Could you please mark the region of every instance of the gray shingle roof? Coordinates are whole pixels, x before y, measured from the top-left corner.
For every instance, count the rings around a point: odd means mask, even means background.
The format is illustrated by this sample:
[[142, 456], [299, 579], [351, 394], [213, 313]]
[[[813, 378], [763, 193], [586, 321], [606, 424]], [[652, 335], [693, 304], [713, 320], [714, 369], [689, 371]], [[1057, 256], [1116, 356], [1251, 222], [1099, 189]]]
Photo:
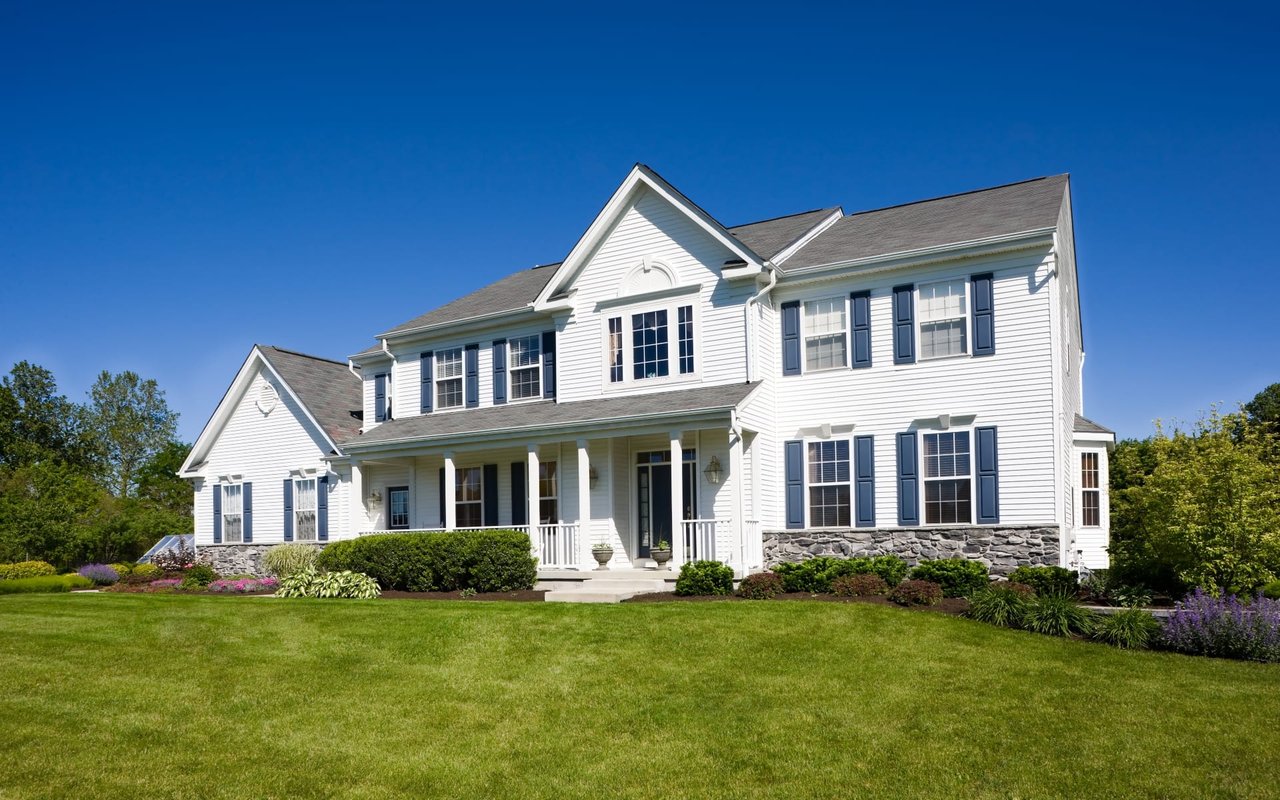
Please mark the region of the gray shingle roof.
[[425, 327], [458, 322], [475, 317], [520, 310], [528, 306], [537, 296], [556, 273], [559, 263], [540, 266], [515, 273], [384, 332], [379, 337], [391, 335]]
[[1114, 431], [1096, 423], [1076, 413], [1074, 421], [1074, 432], [1110, 434], [1114, 435]]
[[258, 345], [258, 349], [294, 392], [333, 441], [338, 442], [358, 435], [362, 421], [351, 413], [361, 411], [363, 402], [361, 381], [350, 373], [346, 364], [266, 345]]
[[1055, 226], [1064, 197], [1068, 176], [1060, 175], [882, 209], [851, 214], [837, 221], [784, 263], [783, 269], [790, 270], [949, 244]]
[[835, 211], [835, 206], [737, 226], [726, 229], [734, 236], [763, 258], [770, 259], [798, 240], [819, 222]]
[[442, 439], [479, 434], [516, 434], [528, 428], [546, 429], [592, 422], [618, 421], [657, 416], [670, 416], [734, 408], [745, 399], [758, 384], [736, 383], [649, 394], [599, 398], [570, 402], [539, 401], [409, 417], [385, 423], [343, 444], [357, 447], [408, 439]]

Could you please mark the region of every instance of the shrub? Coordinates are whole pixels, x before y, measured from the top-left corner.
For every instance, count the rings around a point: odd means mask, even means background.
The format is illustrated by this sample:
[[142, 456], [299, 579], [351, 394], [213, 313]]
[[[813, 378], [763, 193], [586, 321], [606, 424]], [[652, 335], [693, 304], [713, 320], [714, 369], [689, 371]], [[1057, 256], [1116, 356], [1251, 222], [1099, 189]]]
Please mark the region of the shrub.
[[911, 579], [923, 580], [939, 584], [942, 588], [945, 597], [966, 597], [990, 583], [987, 568], [980, 562], [962, 558], [923, 561], [911, 571]]
[[1262, 593], [1265, 598], [1276, 600], [1280, 600], [1280, 580], [1269, 582], [1263, 589]]
[[682, 596], [730, 595], [733, 591], [733, 569], [718, 561], [701, 560], [687, 563], [682, 566], [676, 582], [675, 593]]
[[877, 574], [867, 573], [842, 576], [832, 581], [832, 591], [835, 595], [843, 597], [856, 597], [883, 596], [888, 594], [889, 588], [885, 580]]
[[268, 573], [278, 578], [283, 578], [297, 571], [307, 569], [314, 569], [320, 552], [319, 548], [312, 545], [299, 543], [289, 543], [276, 546], [267, 551], [263, 558], [263, 566]]
[[905, 576], [909, 567], [905, 561], [893, 554], [874, 557], [839, 558], [828, 556], [821, 556], [799, 562], [780, 564], [772, 568], [781, 576], [786, 592], [831, 593], [834, 580], [844, 576], [859, 574], [876, 574], [890, 586], [896, 586]]
[[896, 586], [905, 578], [909, 570], [909, 566], [905, 560], [897, 556], [891, 555], [882, 555], [867, 559], [853, 559], [858, 562], [865, 561], [868, 567], [867, 571], [878, 576], [890, 587]]
[[1057, 566], [1023, 566], [1015, 569], [1007, 576], [1009, 581], [1020, 583], [1031, 587], [1037, 595], [1054, 594], [1065, 594], [1073, 596], [1077, 593], [1079, 585], [1077, 572]]
[[131, 573], [134, 565], [123, 562], [118, 562], [108, 565], [117, 572], [118, 576], [122, 579]]
[[763, 600], [771, 599], [784, 590], [783, 581], [779, 575], [771, 571], [748, 575], [740, 582], [736, 594], [744, 599]]
[[1023, 619], [1023, 627], [1028, 630], [1046, 635], [1067, 636], [1072, 634], [1089, 635], [1093, 630], [1095, 623], [1095, 615], [1070, 597], [1060, 594], [1051, 594], [1036, 597], [1028, 604]]
[[1115, 646], [1127, 649], [1143, 649], [1149, 646], [1162, 629], [1159, 621], [1151, 614], [1139, 608], [1125, 608], [1111, 614], [1101, 615], [1097, 621], [1093, 636], [1096, 640]]
[[1158, 641], [1163, 646], [1181, 653], [1260, 661], [1280, 661], [1280, 601], [1266, 598], [1260, 595], [1247, 605], [1234, 595], [1216, 598], [1198, 589], [1177, 604], [1164, 625]]
[[149, 563], [141, 563], [134, 566], [129, 575], [130, 578], [139, 577], [146, 579], [157, 579], [164, 573], [161, 569], [153, 564]]
[[349, 571], [343, 571], [320, 573], [312, 569], [298, 571], [280, 580], [276, 596], [286, 598], [308, 597], [319, 598], [373, 599], [379, 596], [381, 591], [376, 580], [366, 575]]
[[120, 581], [120, 575], [111, 567], [107, 565], [94, 563], [82, 566], [79, 570], [77, 574], [92, 581], [96, 585], [110, 585]]
[[0, 580], [6, 580], [56, 575], [56, 570], [53, 565], [43, 561], [25, 561], [0, 565]]
[[208, 565], [197, 563], [187, 570], [181, 581], [182, 588], [189, 589], [202, 589], [208, 585], [219, 577], [215, 571]]
[[151, 562], [163, 572], [176, 572], [188, 569], [196, 563], [196, 555], [193, 549], [185, 544], [185, 540], [179, 540], [175, 545], [153, 554]]
[[902, 605], [911, 605], [932, 606], [940, 603], [944, 595], [942, 587], [938, 584], [933, 582], [913, 579], [904, 581], [894, 588], [888, 597], [892, 601]]
[[151, 581], [148, 585], [149, 589], [156, 590], [170, 590], [178, 588], [181, 584], [183, 579], [175, 578], [164, 578]]
[[207, 587], [207, 591], [212, 593], [235, 594], [250, 594], [277, 591], [281, 582], [275, 578], [249, 578], [223, 579], [212, 581]]
[[530, 553], [530, 540], [524, 532], [506, 530], [384, 534], [336, 542], [325, 547], [315, 562], [317, 570], [360, 572], [373, 578], [384, 588], [414, 591], [453, 591], [470, 588], [486, 592], [531, 589], [536, 578], [536, 561]]
[[0, 581], [0, 594], [41, 593], [61, 593], [68, 592], [74, 589], [91, 588], [96, 584], [91, 580], [75, 574], [71, 575], [48, 575], [11, 579]]
[[1014, 628], [1021, 627], [1034, 593], [1030, 588], [1023, 584], [1006, 582], [992, 584], [971, 594], [967, 615], [975, 620], [999, 626]]

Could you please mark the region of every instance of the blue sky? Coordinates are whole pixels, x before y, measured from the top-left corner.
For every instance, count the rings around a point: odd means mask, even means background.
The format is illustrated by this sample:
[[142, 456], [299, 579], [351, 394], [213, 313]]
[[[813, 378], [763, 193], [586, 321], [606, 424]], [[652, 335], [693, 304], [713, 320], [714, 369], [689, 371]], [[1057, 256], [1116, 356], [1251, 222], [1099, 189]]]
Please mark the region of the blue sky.
[[0, 21], [0, 368], [26, 358], [53, 369], [65, 394], [81, 400], [99, 369], [130, 370], [158, 379], [181, 416], [180, 434], [194, 440], [254, 341], [340, 358], [367, 346], [373, 334], [519, 268], [562, 258], [634, 162], [647, 162], [726, 225], [834, 204], [856, 211], [1060, 172], [1072, 172], [1085, 324], [1087, 414], [1127, 436], [1146, 435], [1154, 417], [1192, 417], [1212, 402], [1245, 400], [1280, 377], [1280, 334], [1273, 239], [1280, 216], [1280, 16], [1264, 7], [1215, 3], [1212, 15], [1176, 5], [940, 4], [705, 6], [698, 4], [471, 4], [445, 11], [422, 4], [358, 3], [66, 4], [2, 0]]

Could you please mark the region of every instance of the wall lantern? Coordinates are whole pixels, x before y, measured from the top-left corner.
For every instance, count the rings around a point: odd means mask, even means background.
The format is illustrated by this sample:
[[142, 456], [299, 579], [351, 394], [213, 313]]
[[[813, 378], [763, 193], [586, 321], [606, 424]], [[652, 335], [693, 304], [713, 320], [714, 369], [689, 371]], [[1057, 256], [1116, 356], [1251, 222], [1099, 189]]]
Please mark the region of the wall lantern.
[[589, 486], [591, 489], [595, 489], [599, 480], [599, 474], [597, 470], [594, 466], [590, 466], [588, 475], [589, 479]]
[[704, 475], [710, 484], [719, 484], [723, 475], [722, 467], [718, 457], [713, 455], [708, 465], [704, 471]]
[[368, 499], [369, 505], [374, 508], [376, 508], [380, 506], [382, 502], [382, 496], [376, 489], [370, 493]]

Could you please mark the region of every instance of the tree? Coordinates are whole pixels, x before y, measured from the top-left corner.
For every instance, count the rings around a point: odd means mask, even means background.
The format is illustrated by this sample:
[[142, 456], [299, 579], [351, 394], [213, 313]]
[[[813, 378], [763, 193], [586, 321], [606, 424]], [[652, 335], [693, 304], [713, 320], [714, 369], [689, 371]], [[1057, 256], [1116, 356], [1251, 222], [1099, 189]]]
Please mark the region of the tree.
[[78, 566], [85, 548], [83, 541], [94, 538], [94, 530], [110, 515], [112, 499], [92, 478], [72, 465], [53, 460], [46, 460], [3, 471], [0, 475], [0, 562], [34, 559], [47, 560], [61, 568]]
[[1264, 427], [1272, 434], [1280, 434], [1280, 383], [1273, 383], [1256, 394], [1254, 398], [1243, 407], [1251, 422]]
[[190, 518], [193, 510], [193, 488], [188, 480], [177, 476], [190, 451], [191, 445], [171, 440], [140, 468], [137, 477], [137, 498], [169, 512]]
[[115, 375], [103, 370], [90, 391], [89, 422], [102, 454], [100, 480], [106, 488], [118, 497], [130, 497], [136, 488], [139, 469], [174, 439], [178, 415], [169, 409], [164, 398], [164, 393], [153, 379], [142, 380], [135, 372], [127, 371]]
[[95, 461], [94, 449], [86, 436], [86, 418], [83, 408], [58, 393], [55, 378], [49, 370], [23, 360], [14, 365], [9, 374], [0, 379], [0, 467], [16, 468], [47, 460], [58, 460], [84, 468], [91, 468]]

